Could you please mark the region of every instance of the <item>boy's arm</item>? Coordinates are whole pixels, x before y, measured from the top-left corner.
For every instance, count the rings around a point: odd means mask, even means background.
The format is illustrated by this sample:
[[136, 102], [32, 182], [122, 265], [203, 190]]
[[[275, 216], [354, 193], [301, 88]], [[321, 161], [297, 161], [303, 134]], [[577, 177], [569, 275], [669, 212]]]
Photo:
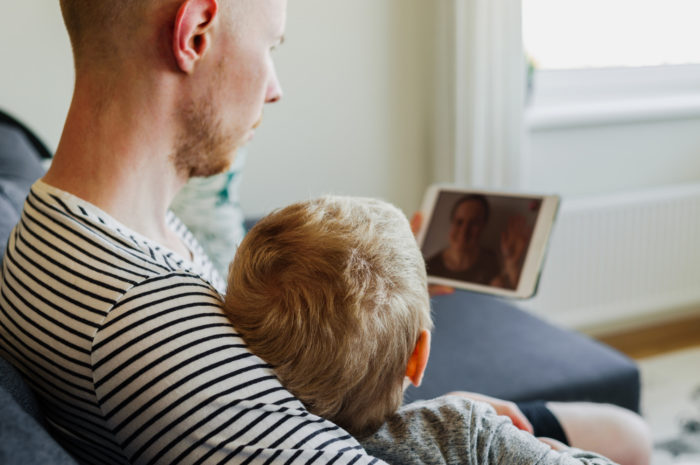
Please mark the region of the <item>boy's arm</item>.
[[484, 402], [492, 406], [498, 415], [506, 416], [511, 419], [512, 423], [518, 428], [530, 433], [535, 432], [530, 422], [514, 402], [507, 401], [477, 393], [460, 391], [456, 391], [445, 394], [449, 396], [459, 396], [479, 402]]
[[514, 427], [508, 418], [497, 415], [489, 405], [462, 398], [450, 396], [403, 406], [376, 434], [361, 441], [367, 452], [392, 464], [415, 465], [427, 463], [442, 463], [450, 465], [488, 465], [502, 463], [536, 463], [544, 465], [613, 465], [611, 461], [599, 455], [570, 448], [560, 452], [556, 451], [530, 434]]

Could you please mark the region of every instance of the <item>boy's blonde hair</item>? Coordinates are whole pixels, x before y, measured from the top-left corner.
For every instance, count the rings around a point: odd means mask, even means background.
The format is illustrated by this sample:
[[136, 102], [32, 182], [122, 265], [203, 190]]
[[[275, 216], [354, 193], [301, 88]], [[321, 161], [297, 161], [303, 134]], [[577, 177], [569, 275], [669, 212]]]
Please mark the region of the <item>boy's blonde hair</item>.
[[362, 437], [375, 431], [401, 404], [406, 367], [422, 329], [432, 329], [424, 261], [405, 217], [397, 208], [377, 200], [330, 196], [289, 206], [262, 219], [245, 237], [231, 266], [224, 308], [252, 352], [273, 366], [283, 385], [303, 402], [311, 412], [331, 420], [355, 436]]

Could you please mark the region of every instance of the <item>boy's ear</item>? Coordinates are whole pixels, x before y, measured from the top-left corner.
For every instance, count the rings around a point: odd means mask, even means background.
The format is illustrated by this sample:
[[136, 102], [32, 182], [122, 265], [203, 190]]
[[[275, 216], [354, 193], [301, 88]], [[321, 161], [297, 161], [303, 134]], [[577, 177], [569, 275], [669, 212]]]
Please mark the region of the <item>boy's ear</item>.
[[210, 47], [212, 27], [218, 16], [218, 0], [184, 0], [178, 11], [173, 30], [173, 51], [176, 62], [181, 71], [188, 74], [192, 73], [198, 61], [203, 57]]
[[418, 387], [421, 383], [427, 364], [430, 352], [431, 333], [427, 330], [422, 330], [420, 334], [412, 355], [409, 359], [406, 371], [406, 376], [414, 386]]

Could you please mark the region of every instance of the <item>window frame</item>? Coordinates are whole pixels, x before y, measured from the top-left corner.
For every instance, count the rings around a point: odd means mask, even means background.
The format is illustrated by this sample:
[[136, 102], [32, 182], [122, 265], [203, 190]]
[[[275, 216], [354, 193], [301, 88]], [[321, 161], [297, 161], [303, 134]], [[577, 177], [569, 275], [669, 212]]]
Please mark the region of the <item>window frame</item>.
[[700, 64], [640, 67], [575, 69], [577, 70], [534, 70], [529, 88], [525, 122], [527, 128], [532, 131], [571, 127], [631, 123], [649, 121], [695, 118], [700, 117]]

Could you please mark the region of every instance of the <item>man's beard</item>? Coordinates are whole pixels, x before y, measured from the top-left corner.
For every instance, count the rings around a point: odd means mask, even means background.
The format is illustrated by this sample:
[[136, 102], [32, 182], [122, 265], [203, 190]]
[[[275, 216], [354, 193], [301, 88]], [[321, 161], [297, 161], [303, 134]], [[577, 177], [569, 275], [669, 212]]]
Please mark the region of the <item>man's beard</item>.
[[217, 119], [210, 98], [205, 98], [198, 102], [190, 102], [184, 105], [178, 116], [181, 122], [180, 132], [175, 151], [172, 156], [176, 170], [188, 178], [195, 177], [206, 177], [225, 172], [229, 167], [233, 159], [232, 153], [237, 149], [233, 135], [226, 133], [223, 127], [222, 121]]

